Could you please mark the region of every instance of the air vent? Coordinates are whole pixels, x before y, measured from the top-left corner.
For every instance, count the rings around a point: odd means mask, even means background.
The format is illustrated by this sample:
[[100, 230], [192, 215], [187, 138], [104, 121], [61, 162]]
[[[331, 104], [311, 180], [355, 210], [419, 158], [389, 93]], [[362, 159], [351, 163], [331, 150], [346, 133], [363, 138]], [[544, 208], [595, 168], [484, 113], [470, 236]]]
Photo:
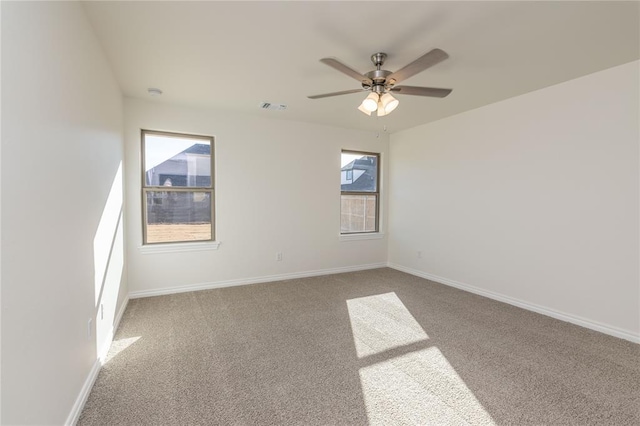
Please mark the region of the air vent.
[[288, 107], [287, 106], [283, 104], [275, 104], [267, 102], [263, 102], [260, 104], [260, 108], [264, 109], [273, 110], [284, 110]]

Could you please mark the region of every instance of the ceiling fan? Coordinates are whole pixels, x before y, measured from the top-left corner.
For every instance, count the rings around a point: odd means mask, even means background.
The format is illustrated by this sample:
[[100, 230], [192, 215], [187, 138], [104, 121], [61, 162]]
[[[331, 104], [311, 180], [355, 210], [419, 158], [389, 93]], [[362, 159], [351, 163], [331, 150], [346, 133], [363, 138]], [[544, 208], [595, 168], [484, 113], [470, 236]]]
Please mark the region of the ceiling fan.
[[388, 114], [398, 106], [399, 101], [393, 97], [391, 93], [442, 98], [450, 94], [452, 89], [411, 86], [396, 86], [396, 84], [413, 76], [443, 61], [449, 57], [447, 53], [440, 49], [435, 48], [397, 71], [393, 72], [381, 69], [387, 56], [385, 53], [375, 53], [370, 57], [376, 69], [364, 74], [362, 74], [334, 58], [322, 58], [321, 62], [359, 81], [362, 85], [362, 89], [356, 89], [310, 96], [307, 98], [316, 99], [366, 91], [372, 92], [364, 100], [358, 109], [369, 116], [376, 110], [379, 117]]

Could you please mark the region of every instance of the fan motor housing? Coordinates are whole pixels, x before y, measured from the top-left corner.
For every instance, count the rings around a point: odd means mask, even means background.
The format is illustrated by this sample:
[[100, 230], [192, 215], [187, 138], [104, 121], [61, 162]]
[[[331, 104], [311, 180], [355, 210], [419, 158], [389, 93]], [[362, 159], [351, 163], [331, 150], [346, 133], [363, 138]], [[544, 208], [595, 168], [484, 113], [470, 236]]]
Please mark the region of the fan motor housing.
[[393, 73], [392, 72], [385, 70], [374, 70], [365, 74], [365, 76], [376, 82], [380, 81], [381, 82], [385, 80], [387, 76], [388, 76]]
[[379, 94], [383, 93], [389, 89], [393, 85], [386, 81], [386, 77], [393, 73], [386, 70], [374, 70], [365, 74], [365, 76], [372, 80], [372, 84], [363, 84], [363, 88], [374, 92]]

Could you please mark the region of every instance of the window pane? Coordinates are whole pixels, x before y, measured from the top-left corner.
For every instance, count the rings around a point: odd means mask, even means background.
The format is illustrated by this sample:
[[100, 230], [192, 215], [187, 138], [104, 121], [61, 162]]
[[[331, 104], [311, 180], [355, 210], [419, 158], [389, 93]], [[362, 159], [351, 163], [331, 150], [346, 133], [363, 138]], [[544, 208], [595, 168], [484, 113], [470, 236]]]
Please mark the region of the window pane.
[[212, 240], [211, 201], [211, 193], [207, 191], [191, 191], [187, 192], [169, 191], [148, 191], [146, 195], [146, 229], [147, 243], [153, 243], [187, 241]]
[[376, 213], [377, 195], [341, 195], [341, 233], [372, 232], [376, 232]]
[[211, 145], [210, 140], [198, 138], [176, 137], [145, 133], [144, 155], [145, 161], [145, 183], [149, 186], [203, 187], [211, 187]]
[[378, 157], [375, 155], [366, 155], [354, 153], [343, 152], [341, 159], [341, 191], [366, 192], [377, 192]]

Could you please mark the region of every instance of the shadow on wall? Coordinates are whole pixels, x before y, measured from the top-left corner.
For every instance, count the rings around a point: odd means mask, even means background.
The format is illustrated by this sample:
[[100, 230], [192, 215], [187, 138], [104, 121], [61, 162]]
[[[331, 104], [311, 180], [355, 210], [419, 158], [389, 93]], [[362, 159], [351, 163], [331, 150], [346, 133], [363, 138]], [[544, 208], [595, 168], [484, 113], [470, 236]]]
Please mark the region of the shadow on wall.
[[94, 294], [95, 322], [93, 327], [97, 356], [104, 362], [109, 344], [113, 336], [118, 298], [121, 290], [124, 268], [123, 198], [122, 162], [121, 161], [113, 179], [111, 188], [96, 231], [93, 243], [94, 261]]

